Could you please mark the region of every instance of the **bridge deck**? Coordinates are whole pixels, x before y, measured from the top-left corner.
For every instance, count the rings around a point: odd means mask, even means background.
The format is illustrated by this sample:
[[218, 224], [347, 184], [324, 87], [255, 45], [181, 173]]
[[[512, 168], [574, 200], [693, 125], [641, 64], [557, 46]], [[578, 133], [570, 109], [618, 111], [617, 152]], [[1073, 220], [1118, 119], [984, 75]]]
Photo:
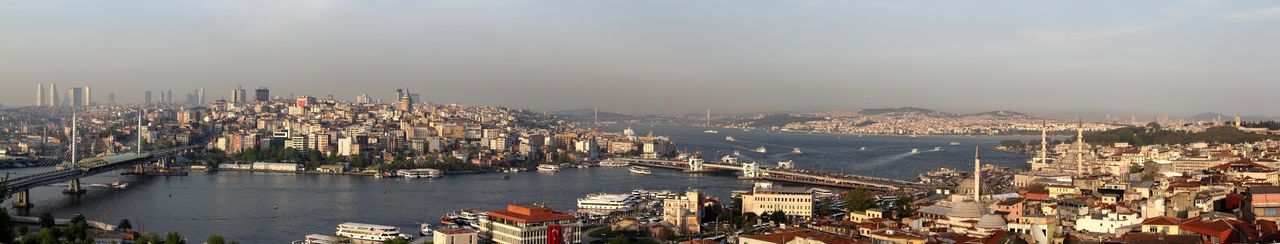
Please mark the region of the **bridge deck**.
[[[849, 188], [865, 188], [877, 190], [927, 189], [928, 185], [900, 180], [866, 176], [846, 174], [838, 174], [826, 172], [762, 167], [758, 169], [760, 174], [752, 179], [759, 179], [836, 187]], [[632, 164], [654, 167], [684, 170], [691, 170], [688, 162], [681, 161], [650, 159], [628, 158], [616, 158]], [[709, 169], [730, 170], [742, 170], [742, 164], [731, 164], [720, 162], [705, 162], [702, 167]]]

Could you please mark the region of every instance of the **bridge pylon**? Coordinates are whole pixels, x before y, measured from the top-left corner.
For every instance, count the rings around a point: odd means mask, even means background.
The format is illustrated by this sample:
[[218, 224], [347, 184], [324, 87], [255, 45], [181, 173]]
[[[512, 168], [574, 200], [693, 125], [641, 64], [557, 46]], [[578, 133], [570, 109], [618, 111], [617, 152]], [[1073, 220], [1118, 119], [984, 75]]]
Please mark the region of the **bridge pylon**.
[[16, 197], [13, 203], [13, 208], [18, 209], [24, 209], [34, 207], [34, 205], [30, 203], [30, 194], [29, 190], [24, 190], [16, 193]]
[[81, 187], [80, 180], [77, 178], [73, 179], [71, 179], [68, 183], [68, 188], [63, 191], [64, 194], [84, 194], [85, 190]]

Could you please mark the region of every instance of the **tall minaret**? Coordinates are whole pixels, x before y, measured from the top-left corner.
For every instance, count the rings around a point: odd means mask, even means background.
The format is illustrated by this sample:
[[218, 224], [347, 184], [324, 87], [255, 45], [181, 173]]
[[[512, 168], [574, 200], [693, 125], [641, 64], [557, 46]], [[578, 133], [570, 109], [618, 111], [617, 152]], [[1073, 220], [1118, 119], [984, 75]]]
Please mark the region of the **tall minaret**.
[[1239, 113], [1237, 112], [1235, 115], [1234, 122], [1234, 126], [1238, 128], [1242, 127], [1242, 121]]
[[974, 188], [973, 197], [974, 201], [980, 201], [980, 195], [982, 187], [981, 180], [981, 171], [979, 151], [979, 146], [975, 146], [974, 171]]
[[1077, 174], [1081, 174], [1085, 173], [1083, 164], [1084, 162], [1083, 152], [1084, 152], [1083, 127], [1082, 120], [1078, 120], [1077, 131], [1078, 132], [1077, 139], [1077, 156], [1076, 160], [1077, 166]]
[[1041, 149], [1039, 155], [1042, 164], [1047, 164], [1047, 133], [1048, 129], [1047, 124], [1047, 118], [1042, 123]]

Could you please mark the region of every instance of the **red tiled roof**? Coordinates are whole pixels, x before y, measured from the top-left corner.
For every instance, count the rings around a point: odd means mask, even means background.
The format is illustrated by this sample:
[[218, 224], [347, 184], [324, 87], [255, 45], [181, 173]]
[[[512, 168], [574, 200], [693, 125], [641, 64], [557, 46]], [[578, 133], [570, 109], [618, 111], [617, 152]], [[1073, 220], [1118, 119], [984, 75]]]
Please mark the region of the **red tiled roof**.
[[488, 212], [488, 216], [520, 223], [533, 223], [553, 221], [574, 219], [574, 215], [554, 212], [549, 208], [532, 205], [524, 205], [510, 204], [507, 210], [497, 210]]
[[1149, 218], [1143, 221], [1142, 225], [1177, 225], [1182, 224], [1183, 220], [1174, 217], [1162, 216], [1157, 217]]

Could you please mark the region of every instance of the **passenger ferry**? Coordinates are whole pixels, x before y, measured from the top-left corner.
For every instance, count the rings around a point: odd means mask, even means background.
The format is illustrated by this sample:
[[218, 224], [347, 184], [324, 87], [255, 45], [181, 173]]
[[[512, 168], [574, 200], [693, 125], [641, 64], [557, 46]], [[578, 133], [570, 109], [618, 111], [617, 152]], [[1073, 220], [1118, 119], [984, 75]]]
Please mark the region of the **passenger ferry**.
[[358, 223], [349, 223], [340, 224], [337, 228], [336, 236], [345, 237], [359, 240], [380, 241], [385, 241], [393, 239], [397, 237], [403, 237], [398, 227]]
[[954, 145], [952, 146], [956, 145], [960, 145], [962, 143], [958, 142], [950, 142], [949, 145]]
[[404, 178], [436, 178], [441, 176], [442, 173], [443, 172], [437, 169], [404, 169], [395, 171], [397, 175]]
[[768, 150], [764, 147], [762, 146], [755, 149], [755, 151], [759, 153], [766, 153], [767, 151]]
[[626, 162], [621, 160], [616, 160], [612, 158], [608, 159], [606, 159], [600, 162], [599, 166], [606, 167], [622, 167], [629, 166], [629, 163]]
[[716, 134], [719, 132], [715, 130], [707, 130], [705, 131], [704, 132], [704, 133], [711, 134]]
[[633, 194], [610, 194], [600, 193], [598, 194], [590, 194], [585, 197], [577, 199], [577, 203], [578, 211], [583, 213], [606, 214], [613, 211], [630, 209], [634, 208], [640, 203], [640, 199]]
[[550, 164], [542, 164], [544, 165], [539, 165], [537, 168], [538, 171], [543, 172], [556, 172], [560, 171], [560, 167], [556, 165]]
[[631, 166], [628, 170], [632, 173], [648, 175], [652, 173], [651, 172], [650, 168], [641, 166]]

